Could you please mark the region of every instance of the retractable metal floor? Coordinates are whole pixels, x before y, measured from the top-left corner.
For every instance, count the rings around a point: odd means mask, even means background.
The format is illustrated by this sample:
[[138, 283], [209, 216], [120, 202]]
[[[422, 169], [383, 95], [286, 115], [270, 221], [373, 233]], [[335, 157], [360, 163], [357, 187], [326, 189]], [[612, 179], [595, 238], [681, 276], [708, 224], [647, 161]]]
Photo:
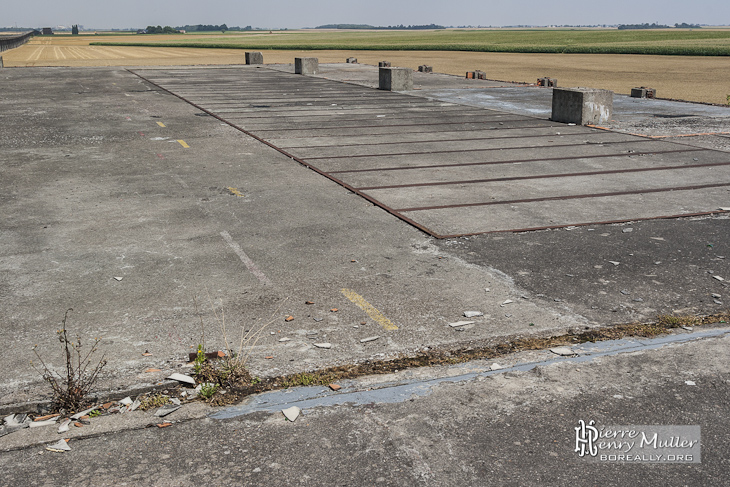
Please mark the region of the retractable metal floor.
[[175, 68], [135, 69], [133, 73], [298, 161], [433, 236], [442, 238], [493, 232], [533, 230], [568, 226], [709, 214], [730, 206], [730, 154], [681, 144], [587, 127], [562, 124], [527, 116], [436, 101], [412, 94], [386, 92], [346, 83], [292, 74], [259, 66], [221, 68]]

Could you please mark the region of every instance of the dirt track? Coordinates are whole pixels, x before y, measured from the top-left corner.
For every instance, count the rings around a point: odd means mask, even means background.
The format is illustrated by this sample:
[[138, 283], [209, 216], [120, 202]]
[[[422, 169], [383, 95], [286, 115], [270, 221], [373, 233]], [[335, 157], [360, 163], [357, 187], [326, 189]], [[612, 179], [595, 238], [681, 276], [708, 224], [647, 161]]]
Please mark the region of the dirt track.
[[[546, 76], [557, 78], [559, 86], [585, 86], [608, 89], [620, 93], [628, 93], [633, 86], [647, 86], [656, 88], [659, 97], [728, 105], [730, 91], [726, 76], [730, 71], [730, 58], [712, 57], [621, 55], [529, 54], [420, 51], [264, 51], [265, 63], [292, 63], [295, 57], [316, 55], [322, 63], [343, 62], [349, 57], [356, 57], [361, 63], [374, 64], [383, 60], [391, 61], [394, 66], [405, 66], [415, 69], [422, 64], [432, 65], [436, 72], [463, 75], [466, 71], [478, 69], [485, 71], [490, 79], [509, 81], [534, 82], [539, 77]], [[95, 38], [91, 37], [74, 38], [58, 36], [53, 38], [37, 38], [21, 48], [5, 52], [3, 56], [5, 67], [49, 66], [203, 65], [243, 63], [243, 52], [239, 50], [219, 49], [120, 47], [88, 46], [89, 42], [101, 40], [107, 41], [130, 40], [128, 36]]]

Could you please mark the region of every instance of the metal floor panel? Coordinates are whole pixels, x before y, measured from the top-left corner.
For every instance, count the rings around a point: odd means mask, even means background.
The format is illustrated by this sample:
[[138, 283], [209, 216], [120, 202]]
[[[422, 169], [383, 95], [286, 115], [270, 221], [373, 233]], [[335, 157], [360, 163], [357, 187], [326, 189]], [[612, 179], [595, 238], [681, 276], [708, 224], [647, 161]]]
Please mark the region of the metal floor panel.
[[730, 206], [730, 154], [593, 128], [568, 125], [500, 111], [443, 103], [409, 94], [381, 91], [361, 86], [263, 68], [241, 67], [182, 69], [170, 68], [138, 69], [131, 72], [322, 174], [436, 238], [495, 232], [533, 230], [566, 226], [710, 214]]

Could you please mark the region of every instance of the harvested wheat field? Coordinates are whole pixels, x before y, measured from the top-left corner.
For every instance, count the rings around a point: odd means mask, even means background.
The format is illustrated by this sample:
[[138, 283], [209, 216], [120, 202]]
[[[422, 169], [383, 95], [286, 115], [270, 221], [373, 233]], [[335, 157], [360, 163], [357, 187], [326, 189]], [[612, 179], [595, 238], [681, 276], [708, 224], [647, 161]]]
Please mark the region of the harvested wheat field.
[[[718, 56], [673, 56], [609, 54], [543, 54], [431, 51], [391, 51], [319, 50], [313, 51], [270, 50], [264, 51], [264, 60], [267, 64], [292, 63], [295, 57], [310, 56], [319, 58], [320, 63], [344, 62], [347, 57], [356, 57], [360, 63], [371, 64], [386, 60], [397, 66], [416, 68], [422, 64], [432, 65], [435, 72], [463, 75], [466, 71], [478, 69], [485, 71], [489, 79], [534, 83], [537, 78], [545, 76], [557, 78], [559, 86], [584, 86], [607, 89], [624, 94], [629, 93], [632, 87], [647, 86], [655, 88], [659, 97], [726, 105], [730, 94], [730, 57]], [[5, 67], [61, 66], [223, 65], [243, 63], [244, 53], [241, 49], [147, 47], [121, 46], [90, 46], [89, 42], [102, 40], [95, 36], [72, 37], [59, 35], [54, 37], [36, 37], [25, 46], [3, 53]], [[103, 41], [128, 41], [131, 35], [103, 36]], [[156, 41], [181, 38], [174, 36], [155, 36]], [[209, 36], [199, 35], [195, 39], [204, 39]]]

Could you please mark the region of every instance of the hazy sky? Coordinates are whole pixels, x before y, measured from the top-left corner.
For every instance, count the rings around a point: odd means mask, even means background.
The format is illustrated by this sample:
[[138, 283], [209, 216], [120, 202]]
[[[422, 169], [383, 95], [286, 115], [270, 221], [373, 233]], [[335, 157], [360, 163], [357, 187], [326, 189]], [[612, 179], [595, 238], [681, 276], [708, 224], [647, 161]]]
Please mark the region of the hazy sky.
[[311, 27], [332, 23], [359, 23], [375, 25], [414, 24], [467, 25], [517, 25], [650, 23], [654, 22], [671, 25], [677, 23], [730, 24], [730, 0], [647, 0], [643, 1], [629, 0], [602, 1], [568, 0], [510, 2], [505, 0], [232, 0], [125, 0], [111, 1], [89, 0], [39, 0], [9, 1], [0, 9], [0, 26], [38, 27], [77, 24], [90, 28], [141, 28], [152, 25], [221, 24], [270, 28], [288, 28]]

